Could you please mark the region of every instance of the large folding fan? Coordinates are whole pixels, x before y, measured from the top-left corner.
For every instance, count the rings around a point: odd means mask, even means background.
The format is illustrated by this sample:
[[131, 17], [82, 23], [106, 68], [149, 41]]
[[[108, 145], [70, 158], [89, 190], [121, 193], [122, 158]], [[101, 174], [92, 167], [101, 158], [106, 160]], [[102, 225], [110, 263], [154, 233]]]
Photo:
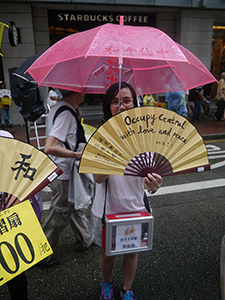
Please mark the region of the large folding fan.
[[4, 137], [0, 137], [0, 192], [3, 192], [3, 198], [0, 204], [0, 210], [13, 205], [18, 199], [21, 201], [28, 199], [32, 197], [61, 174], [62, 174], [62, 170], [44, 153], [33, 146], [24, 142], [15, 139]]
[[92, 136], [86, 146], [82, 155], [79, 169], [79, 173], [105, 174], [116, 175], [128, 175], [145, 177], [148, 172], [153, 173], [157, 173], [163, 176], [185, 173], [205, 171], [210, 169], [206, 148], [200, 135], [192, 124], [185, 118], [172, 111], [158, 107], [139, 107], [122, 112], [111, 118], [101, 126], [98, 129]]

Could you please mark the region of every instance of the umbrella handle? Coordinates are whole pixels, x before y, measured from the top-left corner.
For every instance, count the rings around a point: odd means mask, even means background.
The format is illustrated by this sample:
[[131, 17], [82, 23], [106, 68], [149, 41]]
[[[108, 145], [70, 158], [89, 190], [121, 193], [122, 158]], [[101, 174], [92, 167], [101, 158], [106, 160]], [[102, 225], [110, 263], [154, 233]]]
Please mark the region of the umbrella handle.
[[[120, 100], [121, 85], [121, 80], [122, 64], [122, 59], [124, 58], [120, 57], [119, 58], [119, 100], [118, 98], [119, 103], [118, 112], [120, 112], [120, 102], [121, 98]], [[124, 16], [121, 15], [120, 18], [120, 25], [124, 25]]]
[[119, 57], [119, 96], [118, 103], [119, 101], [118, 105], [119, 103], [118, 112], [120, 112], [120, 107], [121, 99], [120, 95], [121, 91], [121, 80], [122, 66], [122, 62], [123, 58], [121, 57]]
[[124, 16], [121, 15], [120, 18], [120, 25], [124, 25]]

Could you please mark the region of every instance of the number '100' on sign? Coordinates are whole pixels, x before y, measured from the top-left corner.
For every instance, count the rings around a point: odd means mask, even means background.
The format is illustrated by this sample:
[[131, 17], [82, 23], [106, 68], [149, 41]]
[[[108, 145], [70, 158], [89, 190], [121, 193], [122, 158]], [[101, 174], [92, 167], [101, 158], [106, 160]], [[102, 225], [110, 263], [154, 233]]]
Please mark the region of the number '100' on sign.
[[38, 220], [29, 201], [28, 200], [1, 212], [0, 213], [0, 285], [2, 285], [13, 278], [34, 265], [41, 260], [52, 254], [52, 250], [45, 236]]

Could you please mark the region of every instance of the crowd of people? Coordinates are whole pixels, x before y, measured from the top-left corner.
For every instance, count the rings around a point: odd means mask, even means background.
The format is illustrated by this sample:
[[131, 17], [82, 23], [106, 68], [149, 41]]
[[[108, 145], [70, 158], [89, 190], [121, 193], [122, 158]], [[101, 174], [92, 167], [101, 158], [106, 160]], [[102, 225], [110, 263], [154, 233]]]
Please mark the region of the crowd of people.
[[165, 100], [161, 103], [156, 103], [154, 95], [150, 94], [141, 96], [140, 105], [147, 106], [158, 106], [165, 107], [170, 110], [175, 112], [184, 117], [189, 118], [192, 123], [200, 122], [201, 118], [206, 119], [209, 117], [210, 109], [210, 101], [214, 100], [216, 108], [216, 112], [211, 116], [217, 121], [223, 121], [225, 113], [225, 71], [220, 76], [220, 80], [215, 93], [213, 82], [202, 86], [196, 87], [191, 90], [185, 91], [173, 91], [165, 93]]
[[[154, 95], [150, 94], [146, 95], [138, 95], [137, 98], [138, 106], [159, 106], [165, 107], [185, 117], [190, 117], [192, 122], [200, 122], [201, 118], [206, 119], [209, 117], [210, 109], [210, 101], [215, 100], [216, 112], [212, 115], [215, 121], [224, 121], [225, 112], [224, 114], [225, 106], [225, 72], [220, 73], [220, 79], [216, 89], [214, 84], [210, 83], [203, 86], [196, 87], [188, 91], [173, 91], [165, 93], [163, 103], [158, 103], [155, 99]], [[1, 129], [9, 128], [13, 128], [11, 117], [11, 94], [10, 90], [6, 89], [6, 82], [0, 80], [0, 109]], [[49, 111], [58, 101], [62, 100], [63, 97], [58, 88], [50, 87], [47, 98], [47, 106]], [[2, 99], [6, 100], [9, 99], [5, 105]], [[79, 106], [77, 110], [80, 114]]]

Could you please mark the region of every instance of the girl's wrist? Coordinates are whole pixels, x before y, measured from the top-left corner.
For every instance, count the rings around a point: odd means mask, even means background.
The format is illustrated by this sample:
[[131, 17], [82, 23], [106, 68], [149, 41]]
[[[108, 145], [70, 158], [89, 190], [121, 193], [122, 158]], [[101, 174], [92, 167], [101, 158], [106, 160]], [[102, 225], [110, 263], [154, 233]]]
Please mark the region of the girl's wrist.
[[158, 190], [152, 191], [148, 190], [149, 193], [152, 194], [156, 193], [157, 191]]

